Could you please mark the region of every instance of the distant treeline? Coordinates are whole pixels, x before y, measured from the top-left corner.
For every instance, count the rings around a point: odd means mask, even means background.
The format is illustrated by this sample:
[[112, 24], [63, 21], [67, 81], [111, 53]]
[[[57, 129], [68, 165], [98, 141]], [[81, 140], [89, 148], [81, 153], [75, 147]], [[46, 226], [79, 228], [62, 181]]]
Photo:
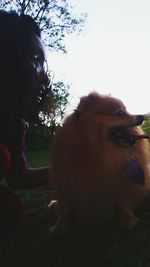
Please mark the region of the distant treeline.
[[51, 144], [54, 135], [58, 127], [61, 127], [59, 126], [54, 126], [36, 125], [29, 125], [31, 126], [27, 126], [26, 147], [33, 149], [37, 147], [43, 147], [44, 145]]

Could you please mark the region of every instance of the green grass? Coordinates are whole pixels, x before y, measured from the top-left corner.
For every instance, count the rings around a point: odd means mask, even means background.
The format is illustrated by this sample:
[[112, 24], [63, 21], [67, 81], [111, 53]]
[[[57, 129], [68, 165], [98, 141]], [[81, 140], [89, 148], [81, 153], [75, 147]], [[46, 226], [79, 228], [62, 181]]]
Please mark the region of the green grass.
[[31, 167], [42, 167], [47, 165], [50, 164], [50, 149], [51, 151], [50, 145], [49, 145], [45, 143], [44, 142], [43, 146], [38, 147], [38, 144], [37, 144], [31, 149], [32, 148], [27, 148], [26, 155], [27, 153], [27, 158], [28, 162]]
[[[91, 233], [86, 233], [77, 229], [73, 233], [69, 232], [64, 236], [54, 238], [50, 238], [48, 234], [49, 227], [55, 222], [55, 218], [54, 214], [50, 213], [47, 206], [50, 200], [56, 193], [47, 186], [28, 191], [20, 191], [16, 193], [22, 198], [25, 209], [25, 217], [24, 221], [18, 230], [13, 235], [2, 235], [0, 238], [0, 266], [3, 267], [7, 266], [18, 267], [73, 267], [146, 267], [150, 267], [150, 198], [147, 198], [138, 213], [140, 220], [138, 225], [133, 232], [129, 232], [121, 228], [117, 222], [103, 228], [100, 227], [99, 231]], [[49, 154], [50, 148], [45, 145], [41, 148], [28, 149], [27, 152], [30, 164], [34, 167], [41, 165], [44, 166], [49, 160]]]

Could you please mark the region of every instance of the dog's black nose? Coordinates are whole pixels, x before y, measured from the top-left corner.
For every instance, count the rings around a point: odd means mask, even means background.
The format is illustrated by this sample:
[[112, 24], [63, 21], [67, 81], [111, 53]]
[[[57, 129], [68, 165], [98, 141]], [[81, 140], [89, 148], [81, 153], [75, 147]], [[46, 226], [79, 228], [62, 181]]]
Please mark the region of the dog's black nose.
[[141, 125], [143, 123], [144, 119], [144, 115], [137, 115], [136, 117], [137, 125]]

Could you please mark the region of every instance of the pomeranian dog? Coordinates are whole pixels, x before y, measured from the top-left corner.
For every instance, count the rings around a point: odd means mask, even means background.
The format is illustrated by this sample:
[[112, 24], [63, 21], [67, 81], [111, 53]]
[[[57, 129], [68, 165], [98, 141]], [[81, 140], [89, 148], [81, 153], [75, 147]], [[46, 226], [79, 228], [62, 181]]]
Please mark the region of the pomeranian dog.
[[119, 100], [110, 96], [100, 95], [95, 92], [91, 92], [88, 96], [82, 97], [76, 110], [69, 116], [65, 120], [62, 127], [58, 131], [55, 136], [53, 145], [52, 162], [52, 169], [53, 177], [58, 193], [58, 200], [50, 203], [50, 207], [56, 208], [58, 218], [56, 224], [50, 229], [50, 233], [62, 232], [71, 224], [72, 220], [84, 226], [97, 227], [101, 223], [107, 222], [113, 218], [116, 213], [118, 213], [124, 226], [132, 230], [138, 221], [134, 213], [135, 209], [141, 204], [146, 194], [150, 189], [149, 165], [150, 161], [149, 144], [148, 140], [149, 136], [145, 134], [140, 127], [144, 119], [144, 115], [132, 115], [128, 113], [123, 103]]

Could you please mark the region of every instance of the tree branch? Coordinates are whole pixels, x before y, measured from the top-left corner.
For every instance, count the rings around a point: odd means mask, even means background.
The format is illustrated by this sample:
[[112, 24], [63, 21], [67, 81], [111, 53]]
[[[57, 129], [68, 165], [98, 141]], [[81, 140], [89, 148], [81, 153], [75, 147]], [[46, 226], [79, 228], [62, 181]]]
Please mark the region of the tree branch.
[[29, 4], [31, 0], [28, 0], [26, 5], [26, 0], [20, 1], [21, 0], [16, 0], [16, 2], [20, 5], [21, 9], [21, 13], [24, 14], [26, 9]]
[[[45, 2], [44, 5], [40, 6], [42, 7], [39, 6], [39, 10], [35, 16], [34, 17], [34, 18], [36, 21], [38, 17], [39, 17], [39, 23], [40, 25], [43, 18], [44, 13], [47, 8], [49, 5], [50, 4], [48, 0], [47, 1], [43, 1]], [[49, 12], [49, 9], [54, 8], [54, 6], [50, 7], [48, 10]], [[40, 17], [38, 16], [40, 15], [41, 11], [42, 13]]]
[[27, 8], [31, 0], [28, 0], [26, 5], [25, 6], [25, 10]]

